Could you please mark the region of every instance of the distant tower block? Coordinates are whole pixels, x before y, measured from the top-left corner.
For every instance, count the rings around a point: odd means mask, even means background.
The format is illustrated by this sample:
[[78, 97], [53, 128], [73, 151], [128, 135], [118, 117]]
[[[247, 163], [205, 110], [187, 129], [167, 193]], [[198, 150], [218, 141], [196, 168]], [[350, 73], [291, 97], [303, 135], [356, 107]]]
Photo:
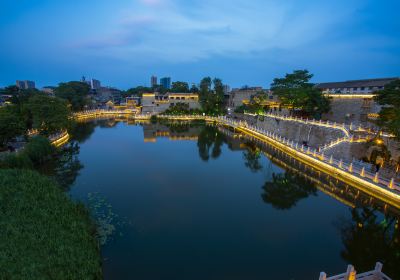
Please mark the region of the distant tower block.
[[153, 87], [157, 85], [158, 84], [158, 80], [156, 75], [155, 77], [154, 74], [151, 78], [151, 87]]

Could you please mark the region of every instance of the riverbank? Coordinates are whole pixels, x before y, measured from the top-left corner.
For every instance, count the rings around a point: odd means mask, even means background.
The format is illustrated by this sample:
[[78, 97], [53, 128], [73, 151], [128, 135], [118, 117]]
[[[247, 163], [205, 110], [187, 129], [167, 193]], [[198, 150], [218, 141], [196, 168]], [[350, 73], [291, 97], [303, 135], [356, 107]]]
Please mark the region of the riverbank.
[[57, 184], [52, 180], [33, 171], [4, 169], [0, 171], [0, 209], [2, 218], [0, 224], [0, 275], [2, 279], [102, 279], [100, 251], [95, 234], [96, 230], [95, 225], [91, 219], [89, 213], [83, 205], [72, 202]]

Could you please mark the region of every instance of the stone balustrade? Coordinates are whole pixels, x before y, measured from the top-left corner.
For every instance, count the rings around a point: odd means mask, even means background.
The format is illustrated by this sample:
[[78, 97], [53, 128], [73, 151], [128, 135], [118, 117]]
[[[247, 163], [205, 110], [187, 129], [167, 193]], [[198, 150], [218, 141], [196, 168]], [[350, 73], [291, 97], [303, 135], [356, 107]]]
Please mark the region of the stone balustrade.
[[325, 272], [321, 272], [320, 275], [319, 280], [391, 280], [391, 278], [386, 275], [382, 272], [382, 268], [383, 266], [381, 263], [377, 262], [374, 270], [367, 272], [359, 274], [358, 275], [356, 271], [354, 267], [355, 266], [349, 265], [346, 272], [345, 273], [334, 276], [328, 277], [327, 276]]

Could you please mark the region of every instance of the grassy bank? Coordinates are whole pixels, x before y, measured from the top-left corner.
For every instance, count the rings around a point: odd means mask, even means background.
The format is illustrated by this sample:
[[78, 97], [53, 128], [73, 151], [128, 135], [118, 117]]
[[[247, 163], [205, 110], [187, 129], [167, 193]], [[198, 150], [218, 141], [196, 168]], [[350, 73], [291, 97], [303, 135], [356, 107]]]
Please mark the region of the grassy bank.
[[102, 279], [101, 264], [98, 242], [95, 237], [95, 227], [89, 216], [89, 214], [83, 205], [72, 202], [56, 183], [34, 171], [5, 169], [0, 171], [0, 279]]

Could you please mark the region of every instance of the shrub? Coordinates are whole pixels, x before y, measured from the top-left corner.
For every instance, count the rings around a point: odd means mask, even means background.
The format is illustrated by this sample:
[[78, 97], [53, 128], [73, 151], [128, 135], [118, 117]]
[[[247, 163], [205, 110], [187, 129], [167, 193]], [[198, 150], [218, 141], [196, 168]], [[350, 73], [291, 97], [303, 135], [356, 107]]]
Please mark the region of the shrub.
[[55, 152], [55, 148], [54, 147], [46, 137], [40, 136], [35, 136], [27, 143], [23, 151], [23, 153], [27, 155], [27, 156], [35, 165], [43, 163], [49, 159]]
[[14, 153], [7, 155], [4, 159], [0, 160], [0, 168], [19, 169], [33, 169], [33, 164], [31, 160], [26, 154], [22, 152], [23, 153]]
[[87, 211], [83, 205], [74, 203], [62, 192], [60, 187], [51, 180], [33, 171], [23, 170], [0, 170], [0, 237], [0, 279], [102, 279], [101, 263], [98, 243], [95, 237], [95, 227], [91, 220]]

